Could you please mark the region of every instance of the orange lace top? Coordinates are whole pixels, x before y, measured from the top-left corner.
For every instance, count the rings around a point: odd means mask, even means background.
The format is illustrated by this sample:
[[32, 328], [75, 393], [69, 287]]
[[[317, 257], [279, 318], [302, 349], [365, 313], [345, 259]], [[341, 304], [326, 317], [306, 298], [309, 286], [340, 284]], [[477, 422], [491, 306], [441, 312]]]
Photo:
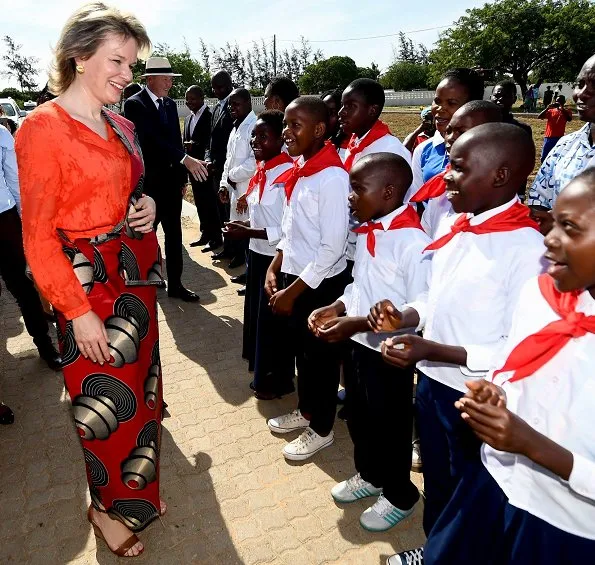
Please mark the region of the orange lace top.
[[68, 319], [78, 317], [91, 309], [90, 303], [65, 254], [57, 230], [62, 229], [70, 240], [92, 237], [110, 231], [125, 215], [130, 194], [131, 170], [130, 156], [112, 129], [108, 124], [108, 141], [102, 138], [83, 124], [74, 119], [56, 103], [46, 102], [26, 118], [17, 132], [16, 147], [22, 205], [23, 234], [25, 254], [37, 286], [45, 298]]

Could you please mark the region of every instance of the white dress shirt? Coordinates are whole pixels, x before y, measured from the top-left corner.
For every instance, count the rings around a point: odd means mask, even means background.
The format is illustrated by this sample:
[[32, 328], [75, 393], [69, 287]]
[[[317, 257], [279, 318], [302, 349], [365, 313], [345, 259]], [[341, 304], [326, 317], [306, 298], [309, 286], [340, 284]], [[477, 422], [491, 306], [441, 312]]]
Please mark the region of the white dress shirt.
[[[252, 110], [238, 127], [233, 128], [228, 140], [226, 157], [220, 186], [228, 189], [230, 196], [230, 221], [248, 220], [248, 213], [238, 214], [236, 209], [237, 201], [246, 192], [250, 180], [256, 171], [256, 163], [253, 151], [250, 145], [251, 133], [258, 118]], [[237, 185], [234, 189], [227, 182], [228, 178]]]
[[[499, 451], [485, 444], [482, 449], [482, 462], [509, 499], [510, 504], [522, 509], [564, 531], [585, 538], [595, 540], [595, 375], [593, 371], [595, 360], [595, 334], [588, 333], [582, 337], [571, 339], [556, 355], [532, 375], [513, 383], [503, 382], [512, 376], [512, 372], [502, 373], [495, 377], [494, 382], [503, 386], [507, 396], [507, 407], [540, 433], [573, 453], [574, 462], [570, 478], [566, 481], [522, 455]], [[559, 318], [543, 298], [536, 278], [528, 281], [522, 290], [517, 308], [514, 314], [509, 338], [502, 356], [500, 366], [514, 347], [524, 339]], [[579, 296], [577, 310], [591, 316], [595, 315], [595, 301], [586, 290]]]
[[286, 198], [283, 184], [274, 184], [274, 180], [284, 172], [292, 167], [293, 163], [283, 163], [265, 172], [266, 180], [262, 197], [259, 202], [259, 189], [257, 185], [247, 198], [249, 210], [250, 226], [256, 229], [266, 229], [267, 240], [251, 238], [249, 244], [249, 249], [263, 255], [272, 256], [276, 255], [276, 247], [281, 238], [281, 222]]
[[0, 125], [0, 213], [7, 211], [16, 206], [20, 214], [20, 192], [14, 140], [10, 132], [4, 126]]
[[[354, 281], [346, 287], [344, 294], [338, 299], [345, 305], [346, 315], [352, 317], [367, 316], [372, 306], [380, 300], [390, 299], [397, 308], [401, 308], [404, 303], [416, 301], [420, 294], [426, 292], [431, 260], [429, 254], [422, 254], [422, 250], [431, 243], [430, 238], [419, 228], [403, 228], [388, 230], [392, 220], [406, 210], [409, 205], [404, 205], [374, 222], [382, 223], [383, 229], [375, 230], [375, 257], [371, 255], [367, 248], [367, 234], [356, 234], [357, 239], [354, 269], [353, 273]], [[356, 333], [351, 339], [379, 352], [381, 343], [390, 336], [405, 333], [413, 333], [414, 327], [393, 334], [366, 332]]]
[[[282, 272], [298, 276], [311, 288], [317, 288], [324, 279], [332, 277], [342, 272], [346, 267], [345, 251], [349, 220], [348, 197], [349, 189], [348, 174], [344, 169], [337, 167], [329, 167], [310, 176], [298, 179], [289, 202], [285, 207], [282, 222], [282, 238], [277, 247], [283, 252]], [[298, 163], [303, 164], [304, 160], [300, 156]]]
[[439, 225], [443, 218], [451, 216], [456, 214], [452, 208], [452, 207], [445, 193], [440, 196], [429, 200], [426, 205], [421, 218], [421, 224], [426, 232], [432, 240], [436, 239], [436, 234], [438, 233]]
[[160, 110], [159, 109], [159, 107], [158, 100], [162, 100], [163, 103], [163, 98], [161, 98], [157, 97], [147, 86], [145, 88], [149, 96], [155, 105], [156, 109]]
[[[524, 283], [545, 270], [543, 236], [534, 228], [521, 228], [513, 231], [487, 233], [478, 235], [468, 232], [459, 233], [443, 247], [432, 252], [432, 267], [428, 293], [409, 305], [419, 312], [420, 322], [418, 330], [424, 328], [424, 338], [444, 344], [463, 347], [467, 353], [467, 366], [422, 360], [416, 366], [431, 378], [454, 389], [466, 392], [465, 380], [484, 377], [499, 358], [511, 326], [513, 312]], [[509, 208], [519, 200], [516, 196], [512, 201], [471, 218], [470, 225], [478, 225]], [[437, 237], [447, 234], [458, 215], [451, 215], [440, 223]]]
[[[384, 152], [393, 153], [399, 155], [404, 158], [409, 165], [411, 165], [411, 155], [398, 138], [391, 134], [387, 134], [372, 143], [354, 156], [353, 166], [362, 158], [367, 155], [375, 153]], [[352, 230], [359, 225], [350, 213], [350, 229], [348, 237], [347, 254], [347, 259], [354, 260], [355, 256], [356, 235]], [[356, 141], [356, 147], [369, 135], [369, 131]], [[344, 163], [350, 154], [349, 149], [346, 149], [344, 158], [342, 158]]]
[[[422, 151], [427, 144], [431, 144], [435, 147], [445, 142], [440, 133], [436, 130], [434, 135], [417, 146], [414, 150], [411, 160], [411, 164], [413, 176], [413, 181], [404, 198], [404, 202], [408, 202], [411, 198], [421, 187], [424, 183], [423, 172], [421, 164]], [[448, 162], [447, 157], [444, 162], [444, 168]]]
[[192, 136], [195, 128], [203, 113], [208, 104], [204, 103], [197, 111], [193, 113], [190, 120], [189, 129], [189, 135]]

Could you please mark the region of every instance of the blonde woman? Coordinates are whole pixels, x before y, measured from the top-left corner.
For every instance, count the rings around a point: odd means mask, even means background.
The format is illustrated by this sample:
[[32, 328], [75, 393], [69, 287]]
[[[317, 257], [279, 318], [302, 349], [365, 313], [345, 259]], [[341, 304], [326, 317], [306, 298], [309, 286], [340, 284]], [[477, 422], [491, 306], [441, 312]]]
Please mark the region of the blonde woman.
[[142, 194], [144, 167], [132, 123], [105, 109], [104, 105], [117, 103], [125, 86], [130, 83], [138, 52], [151, 48], [145, 28], [135, 17], [97, 2], [80, 8], [68, 19], [56, 47], [54, 68], [49, 87], [58, 97], [33, 111], [19, 130], [16, 145], [21, 183], [22, 209], [25, 254], [40, 292], [51, 302], [57, 312], [65, 383], [72, 401], [74, 420], [82, 443], [92, 503], [87, 514], [97, 536], [105, 540], [111, 551], [120, 556], [134, 557], [145, 549], [135, 534], [166, 510], [159, 497], [159, 457], [162, 403], [155, 286], [162, 285], [159, 247], [152, 227], [155, 216], [155, 202]]

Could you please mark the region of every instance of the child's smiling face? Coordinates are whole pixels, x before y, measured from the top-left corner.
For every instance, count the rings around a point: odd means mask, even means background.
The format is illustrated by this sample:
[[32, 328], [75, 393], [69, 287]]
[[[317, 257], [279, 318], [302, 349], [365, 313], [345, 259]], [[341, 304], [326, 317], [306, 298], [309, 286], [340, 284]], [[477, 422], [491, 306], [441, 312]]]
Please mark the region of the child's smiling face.
[[587, 176], [582, 176], [574, 180], [561, 192], [552, 212], [554, 223], [552, 228], [545, 238], [544, 242], [547, 248], [545, 256], [551, 263], [548, 269], [548, 273], [555, 281], [556, 287], [563, 292], [582, 289], [587, 289], [595, 298], [595, 174], [591, 173]]
[[313, 114], [307, 110], [309, 109], [302, 105], [292, 103], [285, 109], [283, 136], [289, 155], [293, 157], [297, 157], [303, 154], [305, 159], [309, 158], [312, 151], [317, 141], [324, 139], [326, 132], [326, 124], [323, 122], [318, 122]]
[[434, 99], [432, 103], [432, 114], [434, 117], [434, 121], [436, 128], [443, 137], [447, 127], [454, 113], [464, 104], [469, 101], [469, 92], [466, 86], [452, 78], [446, 78], [441, 81], [436, 89]]
[[276, 135], [272, 128], [262, 120], [258, 120], [255, 125], [252, 131], [250, 143], [257, 161], [267, 161], [275, 157], [281, 153], [283, 142], [283, 138]]

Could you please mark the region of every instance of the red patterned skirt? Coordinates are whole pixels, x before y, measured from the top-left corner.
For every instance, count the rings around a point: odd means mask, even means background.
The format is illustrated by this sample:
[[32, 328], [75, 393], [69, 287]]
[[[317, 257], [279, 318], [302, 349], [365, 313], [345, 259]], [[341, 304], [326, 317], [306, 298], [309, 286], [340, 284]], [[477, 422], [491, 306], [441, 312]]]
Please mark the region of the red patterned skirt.
[[94, 507], [121, 521], [132, 531], [140, 531], [159, 515], [159, 460], [162, 406], [162, 386], [157, 315], [156, 288], [159, 284], [161, 268], [156, 236], [153, 232], [136, 239], [127, 239], [125, 233], [100, 243], [82, 239], [66, 243], [64, 248], [96, 314], [103, 320], [108, 334], [112, 362], [102, 366], [83, 357], [77, 347], [71, 322], [58, 313], [58, 323], [60, 348], [64, 364], [63, 372], [66, 386], [72, 401], [73, 415], [83, 448], [89, 486]]

